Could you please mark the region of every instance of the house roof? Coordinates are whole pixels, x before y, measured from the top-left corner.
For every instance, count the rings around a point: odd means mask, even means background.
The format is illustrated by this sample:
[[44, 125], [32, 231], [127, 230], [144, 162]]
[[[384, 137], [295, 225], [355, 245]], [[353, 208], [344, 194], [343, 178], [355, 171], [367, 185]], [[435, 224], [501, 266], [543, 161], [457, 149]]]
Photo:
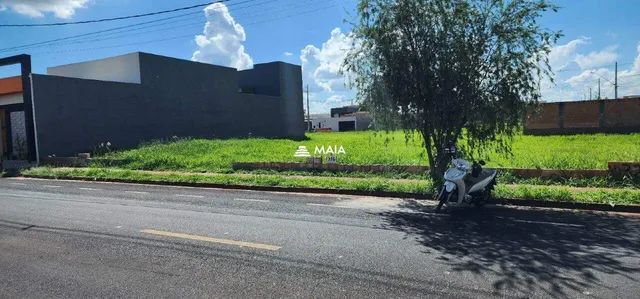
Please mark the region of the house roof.
[[22, 93], [22, 83], [20, 75], [15, 77], [1, 78], [0, 79], [0, 96], [5, 95], [20, 93]]

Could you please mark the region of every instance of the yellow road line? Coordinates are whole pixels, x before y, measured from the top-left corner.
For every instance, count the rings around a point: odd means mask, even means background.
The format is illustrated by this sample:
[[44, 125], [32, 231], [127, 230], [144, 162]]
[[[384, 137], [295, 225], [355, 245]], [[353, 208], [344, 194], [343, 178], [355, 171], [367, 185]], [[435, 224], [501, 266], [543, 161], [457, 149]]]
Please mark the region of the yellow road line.
[[187, 234], [162, 231], [150, 229], [145, 229], [140, 232], [144, 233], [162, 236], [201, 241], [208, 242], [244, 247], [266, 250], [277, 251], [283, 247], [272, 245], [264, 244], [248, 242], [239, 241], [227, 239], [222, 239], [203, 236], [193, 235]]

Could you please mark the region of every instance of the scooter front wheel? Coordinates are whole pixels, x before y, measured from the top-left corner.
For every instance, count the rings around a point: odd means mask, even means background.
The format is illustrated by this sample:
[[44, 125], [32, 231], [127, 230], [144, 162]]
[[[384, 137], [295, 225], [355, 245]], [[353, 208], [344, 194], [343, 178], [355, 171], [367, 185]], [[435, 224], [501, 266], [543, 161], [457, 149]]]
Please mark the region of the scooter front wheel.
[[439, 194], [437, 200], [439, 201], [437, 207], [436, 205], [435, 211], [436, 213], [440, 212], [442, 208], [448, 197], [448, 192], [443, 188]]

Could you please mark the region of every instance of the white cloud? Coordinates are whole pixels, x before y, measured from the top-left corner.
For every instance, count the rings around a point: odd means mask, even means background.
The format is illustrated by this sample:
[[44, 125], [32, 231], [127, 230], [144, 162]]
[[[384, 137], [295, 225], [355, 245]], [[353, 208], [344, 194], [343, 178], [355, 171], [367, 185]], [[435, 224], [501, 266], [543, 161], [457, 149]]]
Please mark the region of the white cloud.
[[[615, 98], [615, 92], [613, 83], [615, 82], [615, 73], [613, 69], [609, 68], [598, 68], [594, 69], [584, 70], [578, 74], [571, 76], [560, 83], [549, 91], [548, 95], [555, 95], [556, 97], [547, 99], [554, 101], [589, 99], [589, 90], [591, 88], [592, 98], [597, 98], [598, 79], [600, 82], [601, 98]], [[640, 94], [640, 42], [637, 47], [637, 52], [634, 64], [628, 69], [620, 69], [618, 73], [618, 96], [621, 97], [629, 95], [636, 95]]]
[[595, 51], [585, 55], [578, 54], [575, 59], [575, 62], [579, 65], [581, 69], [591, 69], [600, 67], [614, 63], [618, 57], [617, 51], [617, 46], [610, 46], [600, 51]]
[[318, 113], [328, 114], [332, 108], [347, 106], [352, 104], [353, 95], [349, 93], [337, 94], [333, 94], [322, 91], [318, 92], [310, 92], [310, 105], [311, 113], [315, 114]]
[[558, 84], [558, 75], [562, 75], [565, 70], [570, 69], [575, 66], [575, 59], [578, 54], [578, 49], [580, 46], [588, 43], [589, 38], [585, 37], [582, 37], [572, 40], [567, 43], [553, 47], [549, 55], [549, 63], [553, 71], [556, 72], [556, 82], [552, 83], [547, 77], [541, 83], [541, 90], [543, 101], [559, 101], [566, 100], [570, 95], [572, 91], [572, 88], [566, 84]]
[[346, 87], [344, 75], [340, 72], [344, 60], [349, 50], [353, 47], [354, 41], [351, 33], [343, 33], [340, 28], [336, 28], [331, 31], [330, 38], [319, 47], [315, 45], [308, 45], [301, 50], [300, 58], [303, 70], [303, 79], [305, 83], [309, 85], [311, 92], [311, 110], [315, 113], [328, 113], [329, 108], [347, 105], [351, 104], [351, 99], [355, 98], [355, 93]]
[[585, 37], [581, 37], [571, 41], [566, 44], [557, 46], [553, 48], [549, 55], [549, 62], [553, 70], [560, 70], [565, 68], [575, 60], [578, 54], [577, 53], [578, 47], [588, 43], [589, 38]]
[[287, 57], [293, 56], [293, 53], [289, 52], [284, 52], [283, 55]]
[[331, 37], [319, 48], [313, 45], [308, 45], [302, 50], [300, 58], [307, 82], [311, 81], [324, 90], [328, 92], [341, 91], [346, 91], [344, 77], [340, 72], [344, 59], [347, 53], [353, 45], [353, 39], [351, 34], [345, 34], [341, 32], [340, 28], [334, 28], [331, 33]]
[[46, 13], [53, 13], [57, 18], [67, 19], [72, 17], [75, 13], [76, 9], [84, 8], [89, 1], [87, 0], [0, 0], [0, 11], [10, 9], [20, 14], [35, 18], [44, 17]]
[[585, 82], [597, 82], [599, 77], [603, 82], [602, 78], [613, 77], [613, 72], [605, 68], [601, 68], [596, 70], [587, 70], [577, 75], [573, 76], [563, 82], [567, 83], [573, 87], [578, 87]]
[[637, 50], [638, 56], [636, 57], [631, 71], [636, 73], [640, 73], [640, 41], [637, 46]]
[[634, 62], [629, 69], [620, 71], [618, 75], [619, 93], [618, 91], [619, 96], [636, 95], [640, 95], [640, 41], [636, 48], [637, 54], [634, 60]]
[[[616, 46], [609, 46], [597, 51], [593, 51], [586, 54], [579, 53], [579, 46], [588, 42], [589, 38], [580, 38], [553, 48], [549, 59], [552, 67], [556, 72], [555, 83], [546, 80], [541, 83], [541, 90], [544, 101], [565, 101], [589, 99], [589, 88], [593, 99], [597, 97], [598, 79], [600, 79], [601, 98], [615, 98], [615, 91], [613, 83], [615, 79], [615, 73], [612, 66], [619, 57]], [[618, 97], [640, 94], [640, 42], [637, 46], [637, 51], [634, 63], [629, 69], [620, 68], [618, 74]]]
[[208, 6], [204, 9], [207, 20], [204, 28], [203, 35], [196, 36], [195, 39], [198, 49], [193, 53], [192, 60], [195, 61], [215, 64], [239, 69], [239, 70], [252, 68], [253, 61], [250, 55], [246, 53], [243, 43], [246, 41], [246, 35], [243, 26], [236, 22], [229, 12], [228, 8], [223, 3], [215, 3]]

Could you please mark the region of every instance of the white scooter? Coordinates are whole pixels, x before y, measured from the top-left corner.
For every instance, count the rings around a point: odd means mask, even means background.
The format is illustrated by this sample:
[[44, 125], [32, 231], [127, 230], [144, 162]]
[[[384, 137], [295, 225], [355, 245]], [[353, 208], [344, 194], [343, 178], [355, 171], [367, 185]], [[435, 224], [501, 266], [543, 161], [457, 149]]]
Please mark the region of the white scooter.
[[[497, 171], [494, 169], [483, 169], [481, 165], [485, 165], [484, 161], [471, 165], [467, 160], [459, 159], [452, 159], [452, 167], [447, 170], [444, 175], [445, 182], [438, 195], [437, 199], [439, 203], [434, 211], [439, 212], [445, 204], [448, 207], [457, 207], [474, 205], [477, 207], [481, 207], [491, 201], [491, 193], [496, 183], [496, 177]], [[444, 151], [454, 156], [456, 152], [455, 146], [452, 146]]]

